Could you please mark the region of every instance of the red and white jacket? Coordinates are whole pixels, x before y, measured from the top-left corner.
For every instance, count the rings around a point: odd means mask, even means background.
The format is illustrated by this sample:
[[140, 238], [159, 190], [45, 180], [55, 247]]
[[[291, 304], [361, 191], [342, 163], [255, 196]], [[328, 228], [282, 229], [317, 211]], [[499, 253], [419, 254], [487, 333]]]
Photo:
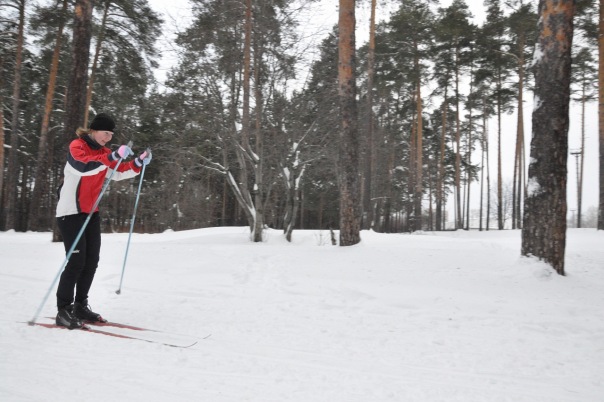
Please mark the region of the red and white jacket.
[[[97, 143], [88, 136], [85, 135], [74, 140], [70, 143], [67, 161], [64, 171], [64, 181], [59, 190], [59, 199], [56, 211], [56, 217], [59, 217], [82, 213], [90, 213], [101, 191], [106, 176], [110, 169], [115, 169], [118, 162], [111, 159], [111, 149]], [[139, 174], [141, 169], [132, 161], [122, 161], [113, 175], [111, 180], [121, 180], [134, 177]]]

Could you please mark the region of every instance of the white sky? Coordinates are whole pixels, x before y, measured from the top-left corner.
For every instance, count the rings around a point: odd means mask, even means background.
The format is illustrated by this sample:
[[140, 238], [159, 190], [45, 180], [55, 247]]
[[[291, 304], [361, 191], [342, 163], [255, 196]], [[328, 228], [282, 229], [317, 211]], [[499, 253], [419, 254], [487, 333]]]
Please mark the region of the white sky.
[[[151, 7], [165, 16], [164, 37], [160, 40], [163, 56], [157, 75], [160, 81], [164, 80], [167, 72], [177, 59], [173, 41], [175, 32], [186, 28], [191, 14], [188, 0], [149, 0]], [[585, 173], [583, 191], [583, 208], [584, 214], [590, 206], [596, 207], [598, 203], [598, 138], [597, 105], [594, 101], [587, 107], [586, 130]], [[337, 22], [338, 0], [321, 0], [307, 12], [308, 23], [302, 25], [311, 42], [318, 44]], [[510, 182], [513, 174], [513, 152], [515, 144], [516, 126], [516, 114], [505, 116], [502, 146], [504, 156], [502, 164], [504, 180]], [[357, 0], [357, 44], [360, 45], [367, 41], [370, 12], [370, 2], [366, 0]], [[577, 208], [577, 199], [575, 157], [571, 156], [568, 162], [568, 203], [569, 215]], [[569, 135], [569, 150], [577, 150], [580, 146], [580, 109], [574, 103], [571, 107], [571, 119]], [[465, 0], [475, 18], [474, 22], [481, 24], [485, 17], [485, 9], [482, 0]], [[532, 93], [527, 92], [525, 96], [526, 102], [524, 110], [525, 122], [525, 133], [531, 134]], [[384, 5], [385, 1], [378, 1], [378, 14], [383, 20], [398, 6], [394, 2]], [[491, 149], [495, 149], [496, 143], [495, 133], [496, 121], [490, 123], [491, 138]], [[496, 158], [494, 153], [491, 157], [491, 175], [496, 178]], [[453, 0], [441, 0], [440, 8], [449, 6]], [[528, 164], [531, 143], [527, 140], [526, 148]], [[472, 200], [472, 208], [478, 207], [478, 200]], [[320, 35], [312, 35], [316, 30], [321, 30]]]

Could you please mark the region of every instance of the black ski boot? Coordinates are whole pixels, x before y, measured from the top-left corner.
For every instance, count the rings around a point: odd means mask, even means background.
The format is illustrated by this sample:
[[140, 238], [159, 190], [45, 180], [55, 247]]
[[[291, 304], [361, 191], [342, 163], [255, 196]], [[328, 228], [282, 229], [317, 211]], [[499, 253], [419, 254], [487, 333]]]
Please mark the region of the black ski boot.
[[88, 304], [88, 299], [83, 300], [85, 301], [79, 302], [75, 301], [73, 311], [75, 316], [79, 319], [85, 322], [107, 322], [107, 320], [103, 319], [101, 315], [97, 313], [93, 312]]
[[58, 309], [58, 312], [56, 318], [56, 325], [66, 327], [71, 330], [72, 329], [76, 329], [83, 328], [84, 326], [83, 322], [78, 318], [74, 315], [73, 309], [73, 305], [69, 305]]

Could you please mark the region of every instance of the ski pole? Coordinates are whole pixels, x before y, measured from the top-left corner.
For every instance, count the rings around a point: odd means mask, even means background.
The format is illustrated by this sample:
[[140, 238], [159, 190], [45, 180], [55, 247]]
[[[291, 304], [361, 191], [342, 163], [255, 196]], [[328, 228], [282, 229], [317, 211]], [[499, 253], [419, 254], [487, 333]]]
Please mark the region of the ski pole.
[[146, 166], [143, 162], [143, 165], [140, 179], [135, 202], [130, 228], [123, 264], [121, 275], [120, 282], [118, 290], [116, 290], [116, 294], [121, 294], [121, 290], [122, 286], [125, 269], [127, 259], [128, 255], [130, 242], [133, 231], [137, 209], [139, 199], [143, 180]]
[[[78, 243], [94, 212], [97, 208], [105, 191], [108, 187], [113, 175], [121, 163], [124, 158], [120, 158], [111, 173], [103, 187], [83, 225], [68, 252], [65, 259], [51, 284], [35, 314], [28, 324], [33, 326], [36, 322], [43, 308], [49, 297], [52, 290], [55, 286], [60, 276], [67, 264]], [[131, 142], [127, 146], [132, 147]]]

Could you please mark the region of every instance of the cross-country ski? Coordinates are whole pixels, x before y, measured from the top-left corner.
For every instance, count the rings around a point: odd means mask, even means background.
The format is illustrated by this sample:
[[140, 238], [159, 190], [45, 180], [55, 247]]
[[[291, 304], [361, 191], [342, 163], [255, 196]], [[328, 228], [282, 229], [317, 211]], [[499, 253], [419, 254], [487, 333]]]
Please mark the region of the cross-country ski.
[[[171, 347], [188, 348], [197, 344], [200, 340], [209, 338], [211, 334], [207, 334], [199, 338], [157, 330], [146, 329], [130, 325], [110, 322], [87, 322], [80, 328], [74, 330], [120, 338], [142, 341], [160, 344]], [[29, 323], [40, 327], [56, 329], [64, 329], [69, 330], [69, 328], [58, 325], [44, 318], [41, 322]]]

